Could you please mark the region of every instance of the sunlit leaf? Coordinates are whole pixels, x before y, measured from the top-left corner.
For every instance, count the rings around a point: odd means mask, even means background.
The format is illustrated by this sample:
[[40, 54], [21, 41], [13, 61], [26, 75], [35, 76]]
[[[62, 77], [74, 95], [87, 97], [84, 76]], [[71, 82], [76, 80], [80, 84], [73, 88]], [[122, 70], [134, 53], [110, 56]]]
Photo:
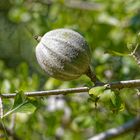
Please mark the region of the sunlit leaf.
[[100, 86], [98, 87], [94, 87], [89, 90], [89, 95], [93, 95], [98, 96], [103, 93], [106, 88], [105, 86]]

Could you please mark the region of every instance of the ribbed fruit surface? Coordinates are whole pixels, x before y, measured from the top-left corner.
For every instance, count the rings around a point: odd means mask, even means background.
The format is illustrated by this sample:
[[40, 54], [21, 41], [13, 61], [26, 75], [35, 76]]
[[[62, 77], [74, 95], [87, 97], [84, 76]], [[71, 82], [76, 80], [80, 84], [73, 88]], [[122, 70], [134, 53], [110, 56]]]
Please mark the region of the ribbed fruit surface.
[[42, 37], [36, 48], [36, 57], [39, 64], [44, 71], [50, 76], [60, 80], [71, 80], [75, 79], [79, 77], [83, 74], [85, 74], [89, 66], [91, 57], [90, 52], [90, 50], [84, 38], [78, 33], [72, 30], [68, 29], [57, 29], [48, 32]]

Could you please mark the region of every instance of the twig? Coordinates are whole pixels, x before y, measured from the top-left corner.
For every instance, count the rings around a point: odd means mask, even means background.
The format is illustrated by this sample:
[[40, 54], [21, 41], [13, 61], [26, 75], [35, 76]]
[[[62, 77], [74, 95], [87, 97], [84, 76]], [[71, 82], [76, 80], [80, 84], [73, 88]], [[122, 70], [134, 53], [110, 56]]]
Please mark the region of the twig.
[[[64, 95], [70, 94], [73, 93], [82, 93], [87, 92], [92, 88], [94, 87], [92, 87], [78, 87], [80, 88], [76, 88], [60, 89], [53, 90], [43, 91], [37, 91], [29, 92], [25, 92], [25, 95], [30, 97], [41, 96], [57, 95], [63, 94]], [[115, 89], [130, 88], [136, 88], [140, 87], [140, 78], [139, 80], [135, 80], [121, 81], [109, 83], [99, 83], [95, 86], [93, 86], [95, 87], [100, 86], [105, 86], [107, 90], [108, 89]], [[6, 93], [4, 94], [5, 93], [1, 94], [1, 97], [4, 98], [14, 98], [16, 95], [16, 93]]]
[[122, 81], [114, 82], [107, 84], [103, 85], [106, 86], [111, 89], [116, 89], [129, 88], [136, 88], [140, 87], [140, 79], [136, 80], [132, 80]]
[[[39, 91], [29, 92], [25, 92], [25, 95], [30, 97], [39, 96], [43, 96], [56, 95], [65, 94], [63, 95], [67, 94], [76, 93], [84, 92], [88, 92], [90, 88], [86, 87], [79, 87], [81, 88], [76, 88], [62, 89], [51, 90], [45, 91]], [[1, 94], [2, 98], [14, 98], [16, 95], [16, 93], [10, 93], [6, 94], [2, 94], [2, 96]]]
[[140, 123], [140, 116], [139, 118], [135, 118], [135, 119], [128, 122], [117, 128], [113, 128], [99, 134], [87, 140], [108, 140], [114, 138], [123, 134], [132, 130], [134, 130], [134, 131], [138, 129], [139, 129]]
[[101, 83], [99, 79], [97, 78], [95, 73], [92, 71], [90, 67], [89, 67], [86, 73], [86, 74], [96, 86], [98, 84], [96, 83]]

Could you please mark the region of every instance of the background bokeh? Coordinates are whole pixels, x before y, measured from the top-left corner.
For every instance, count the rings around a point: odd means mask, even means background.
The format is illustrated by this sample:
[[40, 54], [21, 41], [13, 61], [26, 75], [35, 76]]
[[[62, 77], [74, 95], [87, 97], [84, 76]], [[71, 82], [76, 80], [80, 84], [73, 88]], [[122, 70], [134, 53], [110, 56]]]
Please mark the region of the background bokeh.
[[[58, 28], [69, 28], [79, 32], [85, 37], [91, 49], [92, 53], [91, 67], [92, 67], [101, 81], [108, 82], [123, 80], [136, 79], [140, 78], [140, 70], [134, 59], [129, 55], [133, 49], [128, 47], [131, 43], [135, 42], [136, 36], [140, 29], [140, 0], [55, 0], [0, 0], [0, 87], [1, 93], [11, 93], [17, 91], [28, 91], [45, 90], [76, 87], [87, 86], [92, 86], [91, 81], [84, 75], [75, 80], [67, 82], [60, 81], [47, 76], [40, 68], [37, 63], [35, 56], [35, 47], [37, 43], [32, 36], [37, 35], [42, 35], [50, 30]], [[16, 113], [14, 132], [21, 140], [60, 140], [84, 140], [101, 132], [113, 127], [116, 127], [130, 120], [139, 114], [140, 100], [136, 93], [139, 92], [135, 89], [122, 89], [124, 90], [112, 92], [107, 91], [104, 97], [98, 100], [97, 107], [95, 107], [95, 101], [91, 101], [89, 95], [85, 93], [81, 94], [73, 94], [64, 96], [37, 98], [38, 106], [35, 112], [31, 114], [25, 113]], [[12, 107], [13, 100], [3, 100], [5, 113]], [[130, 133], [115, 139], [118, 140], [130, 140], [134, 137], [134, 133]], [[11, 122], [12, 114], [4, 120], [6, 126], [8, 127]], [[140, 139], [140, 135], [137, 135], [136, 140]]]

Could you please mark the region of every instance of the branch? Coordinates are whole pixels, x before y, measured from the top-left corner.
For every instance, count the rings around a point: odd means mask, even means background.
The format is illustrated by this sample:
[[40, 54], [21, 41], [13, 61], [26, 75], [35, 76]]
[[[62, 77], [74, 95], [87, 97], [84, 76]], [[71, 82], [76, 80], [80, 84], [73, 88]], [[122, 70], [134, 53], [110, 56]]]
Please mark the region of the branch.
[[[80, 88], [76, 88], [60, 89], [53, 90], [43, 91], [37, 91], [29, 92], [25, 92], [25, 95], [29, 97], [44, 96], [54, 95], [58, 95], [62, 94], [65, 95], [73, 93], [82, 93], [87, 92], [92, 88], [94, 87], [79, 87]], [[107, 90], [108, 89], [115, 89], [130, 88], [136, 88], [140, 87], [140, 80], [129, 80], [127, 81], [121, 81], [109, 83], [99, 83], [94, 86], [95, 87], [100, 86], [105, 86]], [[2, 95], [1, 93], [1, 98], [14, 98], [16, 95], [16, 93], [3, 93]]]
[[117, 128], [113, 128], [108, 130], [93, 137], [87, 140], [106, 140], [114, 138], [128, 132], [132, 130], [136, 130], [139, 129], [140, 123], [140, 116], [139, 118], [135, 118], [135, 119], [128, 122], [121, 126]]

